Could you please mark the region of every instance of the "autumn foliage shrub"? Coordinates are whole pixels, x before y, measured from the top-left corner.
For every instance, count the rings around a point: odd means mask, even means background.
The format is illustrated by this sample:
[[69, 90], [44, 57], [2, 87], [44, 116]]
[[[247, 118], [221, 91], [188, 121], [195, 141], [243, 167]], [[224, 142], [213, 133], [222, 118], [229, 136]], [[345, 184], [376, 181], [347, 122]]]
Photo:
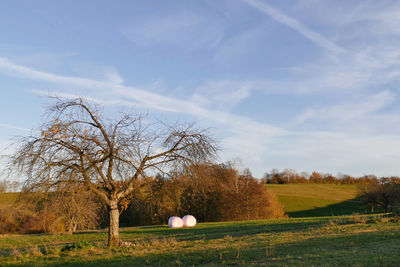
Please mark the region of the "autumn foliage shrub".
[[0, 233], [52, 233], [67, 232], [72, 233], [78, 230], [91, 229], [96, 228], [101, 221], [100, 212], [102, 205], [98, 198], [94, 194], [79, 188], [70, 188], [47, 193], [39, 192], [25, 192], [21, 193], [17, 201], [11, 205], [4, 207], [0, 209]]
[[131, 202], [127, 211], [121, 215], [121, 224], [127, 225], [148, 224], [165, 224], [170, 216], [190, 214], [197, 218], [200, 222], [213, 221], [244, 220], [279, 218], [284, 217], [284, 208], [273, 193], [266, 190], [264, 186], [247, 171], [241, 174], [229, 164], [206, 164], [191, 166], [181, 173], [165, 178], [159, 176], [147, 182], [148, 186], [142, 187]]
[[191, 175], [198, 177], [191, 177], [188, 190], [184, 199], [184, 204], [182, 208], [185, 212], [192, 214], [196, 217], [204, 221], [252, 220], [257, 219], [279, 218], [284, 216], [284, 208], [273, 193], [266, 190], [264, 186], [256, 179], [252, 177], [251, 173], [247, 169], [241, 175], [229, 164], [218, 164], [220, 165], [202, 166], [197, 166]]
[[0, 208], [0, 234], [11, 233], [23, 233], [34, 232], [37, 228], [32, 225], [37, 225], [36, 222], [39, 218], [37, 214], [25, 207], [18, 205], [11, 205], [13, 206], [8, 206]]

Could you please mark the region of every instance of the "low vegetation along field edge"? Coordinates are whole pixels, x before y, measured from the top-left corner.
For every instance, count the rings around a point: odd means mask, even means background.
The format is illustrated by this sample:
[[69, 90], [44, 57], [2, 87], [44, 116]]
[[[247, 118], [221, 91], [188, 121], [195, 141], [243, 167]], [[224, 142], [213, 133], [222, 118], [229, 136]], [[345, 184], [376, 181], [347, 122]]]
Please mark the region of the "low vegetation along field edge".
[[257, 266], [268, 265], [285, 266], [289, 265], [300, 266], [356, 265], [369, 266], [394, 266], [400, 262], [400, 226], [398, 218], [379, 215], [357, 215], [353, 216], [339, 216], [307, 218], [295, 218], [274, 220], [209, 223], [202, 223], [193, 228], [171, 229], [166, 226], [133, 227], [121, 229], [121, 239], [131, 242], [132, 246], [110, 250], [105, 247], [106, 232], [83, 232], [71, 235], [53, 235], [49, 234], [27, 235], [3, 235], [0, 240], [1, 266], [62, 266], [87, 266], [91, 265], [106, 266], [180, 266], [195, 266], [244, 265]]

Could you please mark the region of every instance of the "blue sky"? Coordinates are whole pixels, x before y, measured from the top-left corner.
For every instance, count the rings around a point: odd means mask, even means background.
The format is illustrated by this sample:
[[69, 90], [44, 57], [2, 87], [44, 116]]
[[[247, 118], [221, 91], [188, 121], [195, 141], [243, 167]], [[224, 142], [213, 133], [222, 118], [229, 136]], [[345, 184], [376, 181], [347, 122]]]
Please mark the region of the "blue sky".
[[10, 152], [6, 148], [13, 136], [26, 134], [40, 124], [44, 106], [48, 101], [44, 96], [51, 94], [67, 97], [84, 97], [102, 104], [111, 111], [125, 105], [166, 120], [197, 121], [202, 127], [210, 127], [221, 146], [220, 161], [241, 158], [243, 167], [248, 167], [257, 178], [273, 168], [312, 172], [314, 170], [335, 174], [339, 172], [358, 176], [373, 173], [379, 175], [400, 175], [400, 119], [399, 110], [400, 60], [400, 1], [332, 1], [326, 0], [292, 1], [242, 0], [150, 1], [8, 1], [3, 3], [0, 12], [0, 88], [2, 94], [0, 105], [0, 143], [1, 155]]

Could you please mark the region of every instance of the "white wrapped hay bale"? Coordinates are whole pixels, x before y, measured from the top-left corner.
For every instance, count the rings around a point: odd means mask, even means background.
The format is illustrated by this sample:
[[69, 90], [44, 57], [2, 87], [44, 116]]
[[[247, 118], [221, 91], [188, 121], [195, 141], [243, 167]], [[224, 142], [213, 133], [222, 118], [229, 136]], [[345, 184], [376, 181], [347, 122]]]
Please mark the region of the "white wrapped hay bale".
[[186, 227], [192, 227], [196, 225], [197, 221], [195, 217], [191, 215], [185, 215], [182, 219], [183, 222], [183, 226]]
[[174, 228], [179, 228], [183, 226], [183, 222], [181, 218], [176, 216], [173, 216], [169, 218], [168, 223], [169, 227]]

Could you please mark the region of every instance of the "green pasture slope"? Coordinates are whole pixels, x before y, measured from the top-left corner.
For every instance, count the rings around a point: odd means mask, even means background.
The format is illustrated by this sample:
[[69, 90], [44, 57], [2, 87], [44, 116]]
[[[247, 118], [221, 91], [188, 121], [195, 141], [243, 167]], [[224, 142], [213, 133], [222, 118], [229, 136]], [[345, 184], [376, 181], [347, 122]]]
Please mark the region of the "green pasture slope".
[[358, 186], [354, 185], [313, 184], [266, 184], [267, 189], [273, 192], [277, 195], [279, 200], [284, 206], [287, 214], [291, 217], [306, 217], [321, 216], [344, 215], [355, 213], [368, 213], [368, 208], [361, 205], [357, 199], [358, 190]]
[[400, 224], [397, 218], [376, 217], [368, 215], [357, 216], [296, 218], [274, 220], [213, 223], [201, 223], [193, 228], [172, 229], [164, 226], [121, 228], [121, 238], [132, 243], [132, 247], [109, 250], [104, 246], [107, 236], [105, 232], [85, 232], [69, 235], [34, 234], [28, 235], [0, 235], [0, 266], [212, 266], [231, 265], [254, 266], [341, 266], [397, 266], [400, 261]]

